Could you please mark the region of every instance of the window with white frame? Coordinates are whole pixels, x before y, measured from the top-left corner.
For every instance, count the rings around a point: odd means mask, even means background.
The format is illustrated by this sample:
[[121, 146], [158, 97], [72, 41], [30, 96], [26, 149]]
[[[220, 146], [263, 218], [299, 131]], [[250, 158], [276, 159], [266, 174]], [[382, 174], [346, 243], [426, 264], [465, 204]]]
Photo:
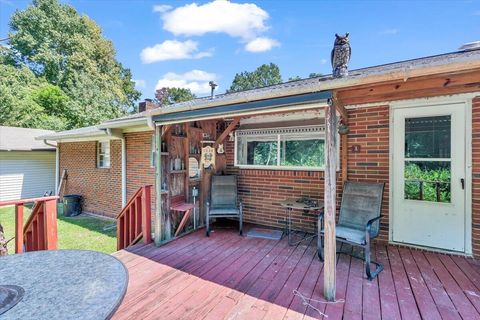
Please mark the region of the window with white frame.
[[97, 167], [100, 168], [110, 168], [110, 141], [99, 141], [97, 144]]
[[324, 166], [325, 131], [324, 126], [309, 126], [307, 127], [273, 128], [265, 129], [257, 129], [237, 130], [235, 134], [236, 135], [235, 158], [235, 165], [242, 167], [284, 169], [323, 170]]
[[155, 167], [156, 166], [155, 147], [155, 143], [156, 143], [155, 139], [155, 135], [152, 135], [151, 138], [151, 142], [150, 159], [150, 165], [151, 167]]

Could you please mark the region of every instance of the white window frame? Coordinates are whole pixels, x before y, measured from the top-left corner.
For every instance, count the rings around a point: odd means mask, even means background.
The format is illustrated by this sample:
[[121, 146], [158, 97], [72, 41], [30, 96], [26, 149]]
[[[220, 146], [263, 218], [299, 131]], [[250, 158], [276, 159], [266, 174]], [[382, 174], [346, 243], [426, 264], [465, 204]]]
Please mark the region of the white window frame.
[[156, 155], [155, 146], [156, 141], [155, 136], [155, 134], [154, 133], [151, 137], [150, 150], [150, 166], [151, 168], [155, 168], [156, 166], [156, 158], [155, 153]]
[[[98, 141], [97, 144], [96, 152], [97, 158], [97, 168], [103, 169], [107, 169], [111, 167], [111, 165], [110, 140], [105, 140], [103, 141]], [[104, 144], [106, 146], [105, 151], [104, 153], [101, 153], [101, 146]], [[103, 155], [103, 164], [102, 164], [100, 159]], [[105, 160], [108, 159], [108, 165], [105, 164]]]
[[[235, 131], [234, 156], [234, 166], [243, 169], [278, 170], [314, 171], [325, 171], [325, 166], [312, 167], [302, 166], [284, 166], [280, 165], [281, 157], [281, 136], [291, 136], [305, 135], [305, 139], [314, 135], [318, 135], [319, 138], [325, 140], [325, 128], [324, 124], [319, 126], [297, 127], [275, 128], [253, 129], [239, 130]], [[277, 165], [260, 165], [238, 164], [238, 140], [240, 136], [258, 137], [260, 141], [262, 137], [271, 136], [277, 136], [273, 139], [277, 139], [278, 146], [277, 151]], [[337, 159], [339, 159], [339, 149], [340, 151], [339, 142], [340, 142], [339, 135], [337, 135]], [[337, 166], [338, 171], [339, 166]]]

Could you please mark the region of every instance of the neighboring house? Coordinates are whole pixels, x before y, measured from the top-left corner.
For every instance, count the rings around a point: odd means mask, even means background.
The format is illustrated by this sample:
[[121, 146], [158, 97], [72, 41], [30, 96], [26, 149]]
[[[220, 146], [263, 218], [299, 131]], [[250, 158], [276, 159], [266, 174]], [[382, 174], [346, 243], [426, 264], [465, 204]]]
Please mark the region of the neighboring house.
[[46, 130], [0, 126], [0, 201], [30, 198], [43, 196], [45, 192], [51, 191], [55, 194], [56, 161], [56, 147], [34, 139], [40, 135], [50, 134], [54, 131]]
[[[330, 75], [289, 82], [264, 88], [202, 98], [157, 109], [151, 101], [143, 102], [141, 113], [105, 122], [97, 126], [43, 135], [38, 138], [59, 142], [59, 170], [67, 169], [66, 192], [83, 194], [87, 211], [114, 217], [140, 186], [157, 182], [153, 209], [160, 218], [155, 231], [164, 240], [177, 222], [168, 209], [172, 196], [183, 195], [189, 200], [192, 186], [200, 187], [200, 201], [203, 206], [209, 193], [202, 191], [209, 183], [187, 175], [190, 159], [200, 159], [196, 151], [206, 144], [202, 140], [220, 139], [226, 152], [217, 154], [215, 171], [238, 175], [240, 199], [243, 203], [245, 221], [282, 228], [286, 216], [278, 202], [288, 197], [308, 196], [322, 199], [324, 190], [323, 149], [327, 100], [333, 98], [342, 122], [348, 126], [350, 132], [339, 137], [338, 150], [337, 198], [341, 197], [342, 180], [385, 182], [380, 240], [480, 257], [480, 49], [450, 53], [350, 71], [346, 78], [334, 78]], [[315, 216], [294, 211], [294, 220], [299, 228], [313, 231]], [[171, 170], [171, 162], [178, 158], [182, 159], [187, 170]], [[317, 148], [305, 158], [295, 156], [312, 150], [311, 145]], [[232, 129], [233, 135], [222, 135], [226, 127]], [[154, 154], [154, 137], [160, 142]]]

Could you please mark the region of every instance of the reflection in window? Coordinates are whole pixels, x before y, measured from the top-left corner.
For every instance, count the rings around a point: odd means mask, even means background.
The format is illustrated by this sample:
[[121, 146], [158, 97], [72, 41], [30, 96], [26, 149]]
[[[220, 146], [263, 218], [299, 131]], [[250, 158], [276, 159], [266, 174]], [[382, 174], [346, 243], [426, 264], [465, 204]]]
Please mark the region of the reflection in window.
[[405, 158], [450, 158], [451, 126], [451, 115], [446, 116], [425, 117], [417, 118], [409, 118], [405, 119]]
[[320, 169], [324, 168], [324, 157], [325, 139], [322, 127], [311, 126], [311, 127], [277, 128], [255, 129], [236, 132], [236, 165], [249, 166], [258, 166], [299, 169], [304, 168], [311, 168]]
[[273, 141], [251, 141], [247, 142], [247, 164], [254, 165], [260, 165], [271, 166], [277, 164], [277, 140]]
[[302, 139], [299, 137], [282, 137], [281, 146], [281, 166], [306, 167], [324, 167], [324, 140], [316, 139]]
[[405, 199], [438, 202], [451, 202], [451, 173], [450, 162], [446, 161], [405, 161], [405, 167], [404, 171], [405, 183], [404, 189], [405, 193]]

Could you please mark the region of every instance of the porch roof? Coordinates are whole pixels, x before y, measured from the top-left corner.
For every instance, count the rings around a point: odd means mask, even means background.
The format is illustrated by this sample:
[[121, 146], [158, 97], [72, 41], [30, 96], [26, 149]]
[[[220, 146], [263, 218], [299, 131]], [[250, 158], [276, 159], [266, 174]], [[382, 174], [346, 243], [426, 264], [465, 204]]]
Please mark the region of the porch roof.
[[263, 100], [216, 106], [215, 107], [189, 110], [186, 110], [175, 113], [160, 114], [151, 118], [157, 123], [164, 124], [176, 122], [182, 122], [192, 120], [199, 120], [214, 117], [218, 117], [239, 116], [243, 114], [248, 114], [268, 111], [277, 110], [283, 107], [289, 107], [307, 104], [320, 104], [327, 105], [327, 101], [331, 96], [331, 91], [322, 91], [298, 95], [274, 98]]
[[[348, 77], [340, 78], [334, 78], [329, 75], [287, 82], [276, 85], [238, 92], [220, 94], [211, 99], [211, 97], [203, 97], [165, 107], [159, 108], [106, 121], [96, 126], [59, 132], [41, 136], [37, 139], [59, 140], [69, 138], [87, 138], [94, 139], [100, 136], [106, 136], [105, 129], [112, 128], [122, 129], [137, 126], [147, 127], [150, 118], [159, 121], [170, 121], [180, 119], [193, 119], [198, 116], [203, 116], [210, 113], [214, 115], [221, 114], [225, 110], [234, 112], [237, 108], [255, 108], [269, 100], [271, 105], [279, 103], [274, 99], [282, 98], [294, 100], [299, 97], [309, 94], [321, 94], [336, 89], [343, 89], [355, 86], [398, 80], [406, 80], [413, 77], [427, 76], [441, 74], [474, 70], [480, 68], [480, 49], [466, 51], [460, 51], [408, 60], [349, 71]], [[210, 111], [199, 111], [207, 108], [213, 109]]]

